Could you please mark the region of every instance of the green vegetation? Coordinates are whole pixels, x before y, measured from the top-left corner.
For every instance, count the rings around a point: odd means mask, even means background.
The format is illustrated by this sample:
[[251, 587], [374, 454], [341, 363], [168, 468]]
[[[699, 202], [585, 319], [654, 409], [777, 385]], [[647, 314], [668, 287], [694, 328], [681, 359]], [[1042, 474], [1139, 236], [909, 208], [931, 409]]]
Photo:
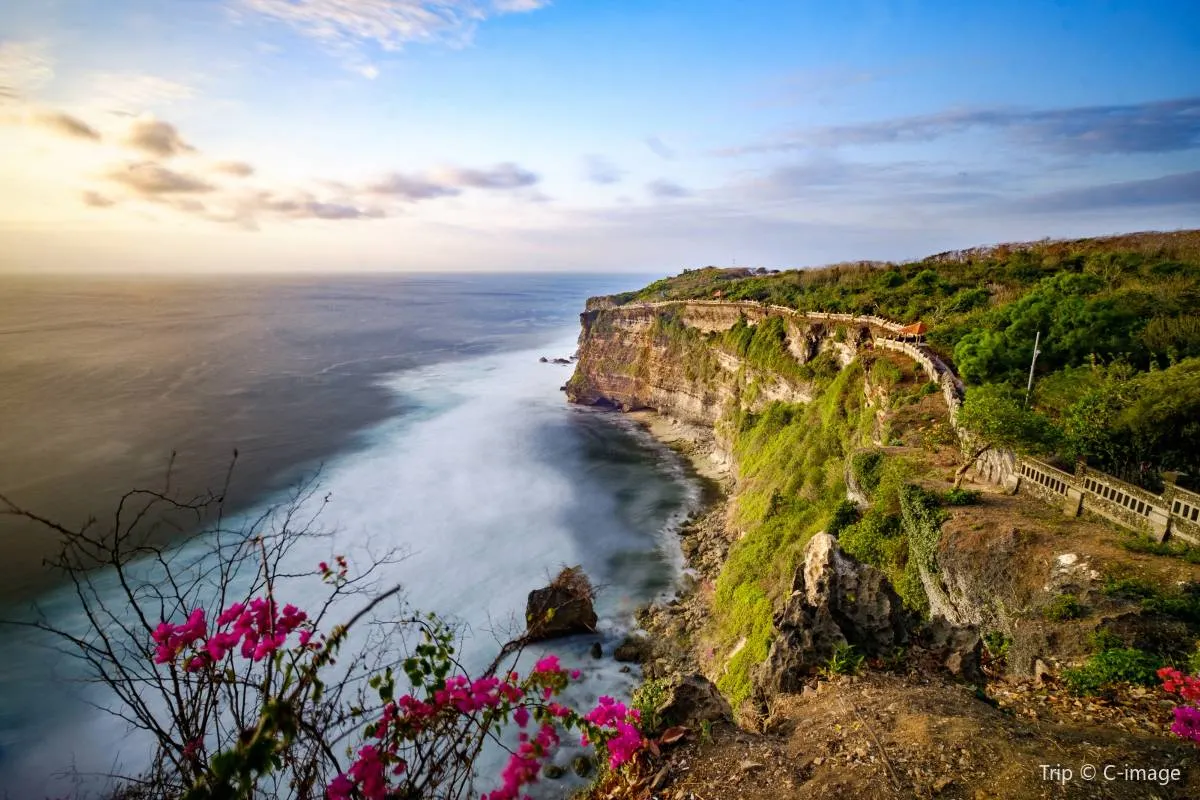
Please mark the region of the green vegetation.
[[842, 643], [836, 646], [824, 670], [826, 676], [841, 675], [855, 675], [859, 673], [864, 661], [864, 655], [858, 652], [854, 646], [846, 643]]
[[1120, 684], [1131, 684], [1141, 686], [1156, 686], [1159, 682], [1156, 672], [1164, 664], [1158, 656], [1135, 648], [1106, 649], [1093, 655], [1080, 667], [1064, 670], [1063, 675], [1067, 688], [1073, 693], [1079, 695], [1094, 695]]
[[1120, 545], [1125, 549], [1131, 552], [1144, 553], [1165, 556], [1177, 557], [1194, 564], [1200, 563], [1200, 549], [1181, 542], [1174, 541], [1158, 542], [1145, 535], [1128, 535], [1120, 541]]
[[[901, 322], [923, 321], [929, 326], [928, 343], [953, 362], [968, 386], [967, 405], [980, 408], [968, 428], [999, 411], [1005, 419], [991, 445], [1033, 452], [1069, 466], [1083, 456], [1091, 466], [1158, 492], [1163, 471], [1173, 470], [1200, 477], [1200, 315], [1200, 231], [1142, 234], [1095, 239], [1010, 245], [931, 257], [910, 264], [859, 263], [770, 274], [754, 270], [696, 269], [614, 298], [618, 303], [692, 298], [760, 301], [805, 310], [878, 315]], [[1020, 409], [1035, 336], [1041, 334], [1032, 407], [1026, 419], [1012, 413], [1014, 404], [1000, 400], [1006, 387]], [[885, 386], [897, 377], [882, 360], [872, 366], [871, 379]], [[730, 344], [752, 350], [751, 331], [741, 331]], [[754, 336], [781, 336], [782, 320]]]
[[975, 434], [978, 439], [965, 448], [962, 464], [956, 472], [954, 488], [958, 489], [966, 472], [981, 455], [994, 448], [1002, 448], [1020, 452], [1043, 449], [1055, 438], [1055, 431], [1047, 417], [1025, 407], [1016, 391], [1008, 386], [1000, 384], [987, 384], [969, 390], [958, 416], [958, 423]]
[[1085, 608], [1073, 594], [1059, 594], [1043, 609], [1043, 616], [1048, 620], [1057, 622], [1078, 619], [1084, 616], [1086, 612]]
[[812, 402], [801, 406], [774, 402], [755, 415], [740, 411], [734, 413], [734, 452], [738, 459], [741, 485], [735, 502], [734, 523], [746, 533], [733, 545], [716, 586], [714, 612], [718, 634], [727, 648], [744, 641], [718, 684], [735, 705], [751, 695], [751, 669], [766, 658], [773, 629], [773, 603], [790, 592], [793, 576], [808, 540], [836, 517], [846, 521], [844, 465], [846, 456], [861, 439], [860, 425], [864, 412], [861, 365], [855, 362], [823, 385]]
[[904, 458], [888, 457], [878, 451], [862, 451], [852, 458], [851, 469], [859, 485], [871, 497], [871, 505], [856, 523], [844, 527], [839, 534], [839, 544], [846, 553], [859, 560], [877, 567], [885, 573], [907, 607], [920, 614], [927, 613], [928, 603], [913, 550], [914, 541], [918, 543], [931, 570], [936, 572], [936, 546], [944, 515], [935, 496], [911, 484], [915, 469], [912, 463]]
[[980, 501], [981, 493], [975, 490], [968, 490], [960, 488], [952, 488], [943, 494], [942, 497], [944, 504], [950, 506], [964, 506], [975, 505]]
[[989, 654], [994, 660], [1002, 660], [1006, 658], [1012, 643], [1012, 638], [1001, 631], [988, 631], [982, 638]]
[[655, 735], [663, 729], [662, 720], [659, 716], [657, 710], [668, 698], [669, 692], [667, 679], [646, 679], [634, 692], [632, 698], [632, 706], [640, 712], [642, 724], [642, 731], [648, 735]]
[[1146, 579], [1138, 577], [1110, 578], [1105, 581], [1103, 592], [1109, 596], [1139, 601], [1146, 611], [1157, 613], [1176, 618], [1195, 628], [1200, 627], [1200, 585], [1190, 583], [1177, 592], [1165, 589]]

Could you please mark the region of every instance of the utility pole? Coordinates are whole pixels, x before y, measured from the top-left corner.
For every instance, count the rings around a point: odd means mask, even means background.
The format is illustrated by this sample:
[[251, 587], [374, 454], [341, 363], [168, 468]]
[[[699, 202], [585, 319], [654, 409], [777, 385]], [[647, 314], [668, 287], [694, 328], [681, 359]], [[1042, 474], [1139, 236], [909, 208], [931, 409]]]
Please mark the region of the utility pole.
[[1034, 369], [1037, 357], [1040, 353], [1039, 345], [1040, 339], [1040, 329], [1035, 336], [1035, 341], [1027, 386], [1027, 391], [1025, 399], [1025, 406], [1028, 406], [1032, 388], [1034, 373]]

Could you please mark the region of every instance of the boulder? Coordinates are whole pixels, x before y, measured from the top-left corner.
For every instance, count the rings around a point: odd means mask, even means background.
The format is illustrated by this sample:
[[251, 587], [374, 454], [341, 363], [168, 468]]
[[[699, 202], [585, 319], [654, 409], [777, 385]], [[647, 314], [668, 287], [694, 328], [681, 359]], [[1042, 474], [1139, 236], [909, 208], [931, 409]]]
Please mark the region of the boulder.
[[981, 660], [983, 644], [977, 628], [973, 626], [958, 626], [939, 616], [927, 623], [921, 630], [919, 639], [922, 646], [933, 654], [948, 671], [957, 678], [972, 683], [982, 683], [984, 678], [981, 668]]
[[759, 670], [757, 680], [759, 690], [767, 694], [801, 691], [807, 676], [826, 665], [838, 646], [852, 645], [868, 657], [882, 656], [908, 641], [908, 631], [912, 619], [883, 573], [874, 567], [860, 563], [842, 553], [834, 536], [820, 532], [812, 538], [805, 549], [804, 562], [795, 574], [792, 593], [774, 619], [776, 635], [766, 661]]
[[652, 652], [652, 647], [648, 637], [632, 634], [624, 639], [616, 648], [613, 655], [615, 660], [619, 662], [641, 662], [646, 660]]
[[702, 722], [714, 722], [732, 719], [732, 712], [728, 703], [714, 684], [701, 674], [680, 675], [676, 674], [669, 678], [666, 685], [666, 697], [655, 710], [663, 728], [678, 726], [695, 726]]
[[530, 592], [527, 602], [526, 618], [527, 624], [527, 639], [537, 641], [581, 633], [595, 632], [598, 618], [594, 608], [594, 589], [580, 566], [563, 569], [549, 586]]

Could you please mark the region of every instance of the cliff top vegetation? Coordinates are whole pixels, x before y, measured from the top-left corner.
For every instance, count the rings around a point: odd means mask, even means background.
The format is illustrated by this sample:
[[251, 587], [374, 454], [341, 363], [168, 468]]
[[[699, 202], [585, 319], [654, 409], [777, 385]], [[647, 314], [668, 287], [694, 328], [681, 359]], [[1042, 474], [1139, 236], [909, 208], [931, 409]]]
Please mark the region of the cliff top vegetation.
[[969, 388], [989, 384], [991, 397], [1007, 392], [1021, 406], [1036, 336], [1040, 335], [1031, 413], [1044, 416], [1046, 424], [1024, 426], [1040, 435], [1025, 448], [1066, 466], [1080, 458], [1121, 478], [1159, 490], [1163, 471], [1178, 471], [1194, 486], [1200, 464], [1200, 229], [1167, 233], [1140, 233], [1088, 239], [1007, 244], [941, 253], [906, 263], [860, 262], [774, 272], [710, 267], [686, 272], [610, 298], [618, 304], [683, 299], [715, 299], [769, 303], [803, 310], [877, 315], [901, 322], [925, 322], [928, 344], [952, 364]]

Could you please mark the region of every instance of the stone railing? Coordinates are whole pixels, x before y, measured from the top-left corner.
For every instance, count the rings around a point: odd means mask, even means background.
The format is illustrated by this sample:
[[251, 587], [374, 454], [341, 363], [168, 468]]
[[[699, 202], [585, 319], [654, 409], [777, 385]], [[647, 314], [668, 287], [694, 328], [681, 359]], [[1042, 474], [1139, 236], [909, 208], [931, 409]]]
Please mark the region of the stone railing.
[[1194, 544], [1200, 544], [1200, 496], [1169, 483], [1161, 496], [1080, 464], [1072, 474], [1030, 457], [1017, 457], [1014, 491], [1026, 491], [1053, 505], [1059, 505], [1067, 516], [1077, 516], [1084, 511], [1094, 513], [1131, 530], [1147, 534], [1162, 543], [1169, 535]]

